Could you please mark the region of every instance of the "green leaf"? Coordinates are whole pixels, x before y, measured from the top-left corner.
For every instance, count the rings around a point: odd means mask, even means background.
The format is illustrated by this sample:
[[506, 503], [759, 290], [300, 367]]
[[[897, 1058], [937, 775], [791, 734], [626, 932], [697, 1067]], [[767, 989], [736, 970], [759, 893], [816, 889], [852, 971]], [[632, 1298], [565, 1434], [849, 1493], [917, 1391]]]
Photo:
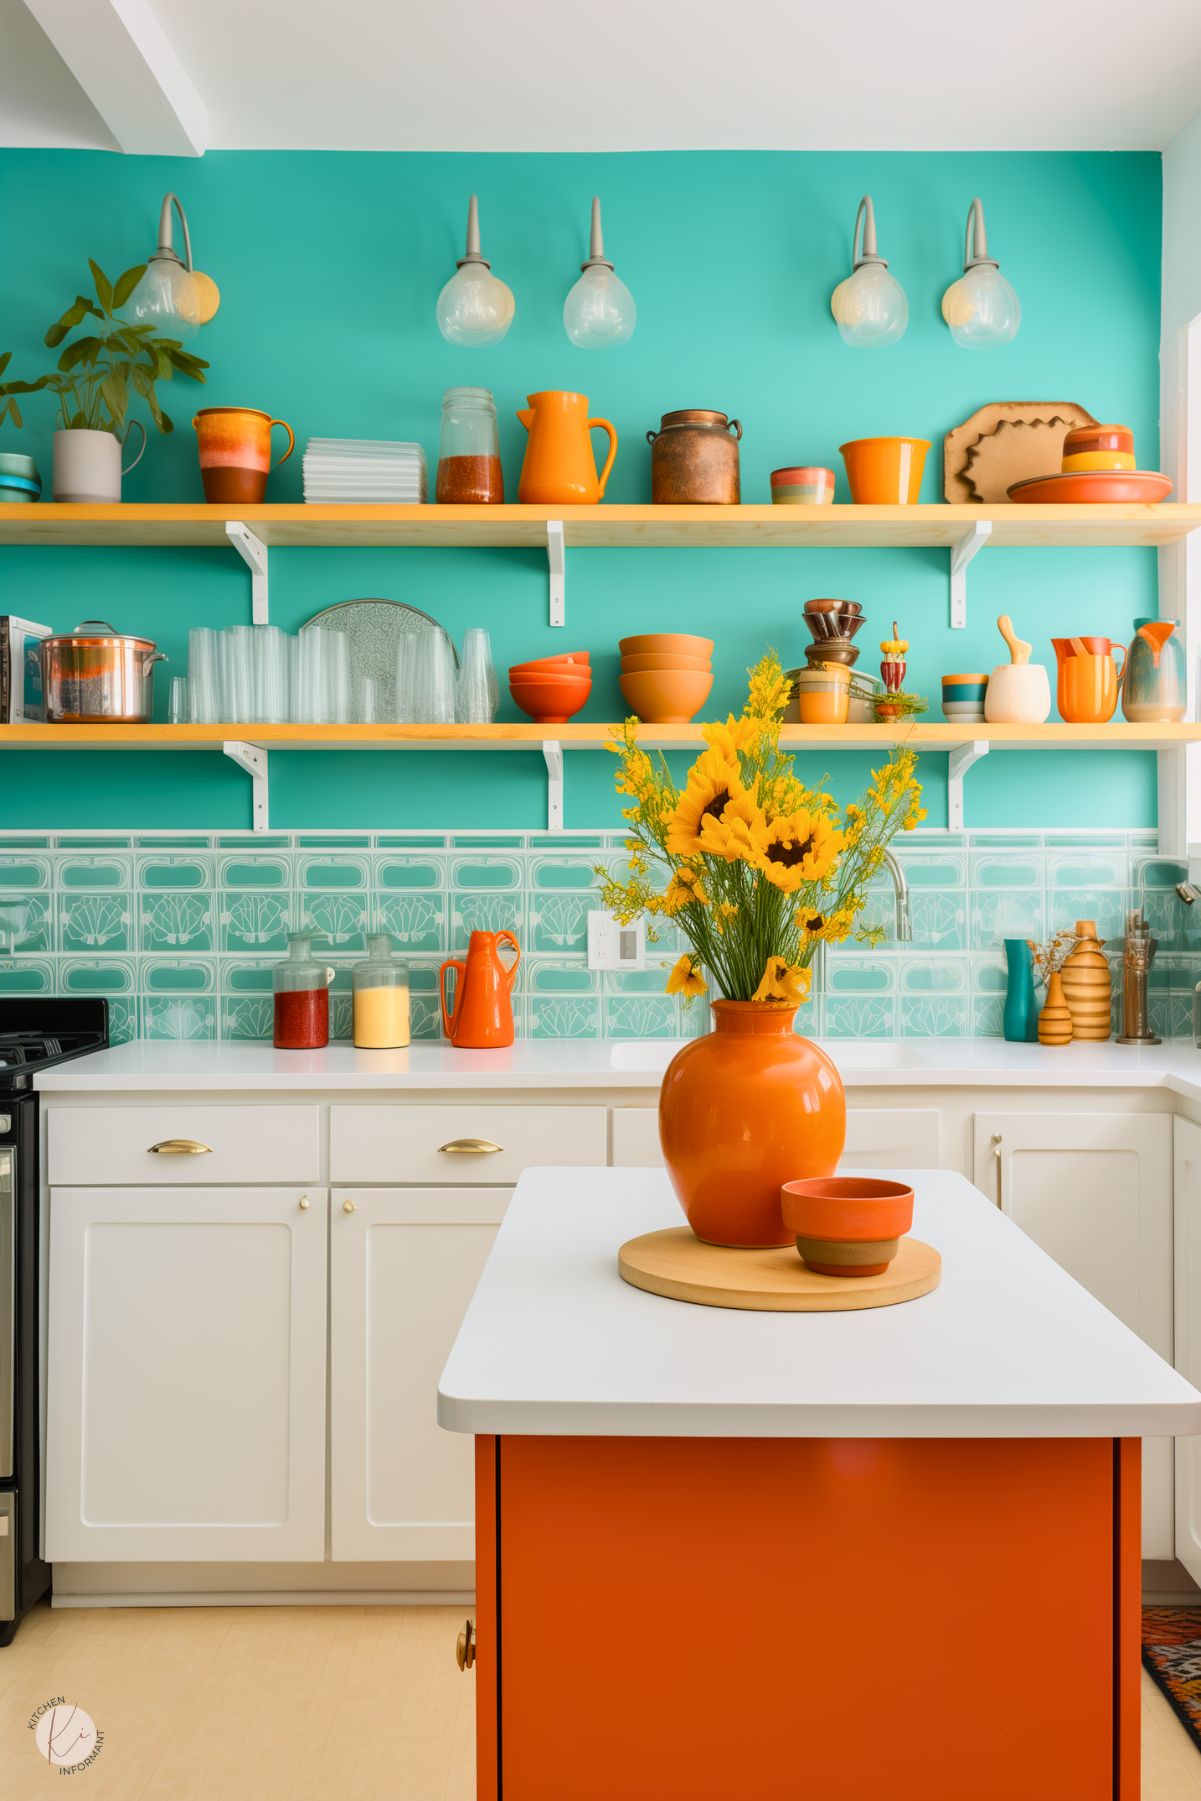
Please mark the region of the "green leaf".
[[100, 308], [89, 298], [77, 294], [76, 300], [47, 332], [44, 341], [48, 347], [56, 347], [70, 331], [86, 317], [90, 315], [100, 318], [104, 317]]
[[21, 380], [14, 380], [0, 386], [0, 393], [8, 394], [17, 393], [31, 393], [40, 391], [53, 383], [55, 377], [48, 375], [39, 378], [33, 382], [28, 382]]
[[111, 283], [95, 261], [89, 258], [89, 266], [96, 289], [97, 296], [106, 315], [113, 311], [114, 291]]
[[12, 351], [0, 353], [0, 373], [1, 375], [11, 359]]
[[94, 364], [96, 356], [102, 345], [102, 340], [95, 336], [89, 336], [75, 340], [64, 349], [58, 361], [59, 370], [65, 372], [79, 365], [81, 361]]
[[132, 377], [135, 388], [145, 398], [155, 425], [163, 433], [171, 429], [170, 422], [166, 420], [156, 394], [154, 380], [149, 370], [140, 366], [135, 366], [132, 371]]
[[101, 384], [100, 392], [112, 416], [115, 426], [123, 426], [128, 406], [128, 391], [123, 372], [114, 368], [105, 378]]
[[126, 271], [120, 276], [113, 289], [112, 302], [114, 310], [120, 308], [130, 297], [145, 271], [147, 265], [143, 263]]

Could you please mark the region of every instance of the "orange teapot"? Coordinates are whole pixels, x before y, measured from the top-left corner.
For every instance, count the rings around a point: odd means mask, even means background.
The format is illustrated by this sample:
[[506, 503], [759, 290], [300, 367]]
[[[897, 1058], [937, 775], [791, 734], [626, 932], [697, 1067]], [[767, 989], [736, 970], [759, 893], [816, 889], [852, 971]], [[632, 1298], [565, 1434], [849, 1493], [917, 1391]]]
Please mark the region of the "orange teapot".
[[1098, 724], [1109, 722], [1115, 712], [1124, 674], [1125, 650], [1105, 637], [1051, 638], [1057, 661], [1057, 704], [1062, 719], [1067, 723]]
[[[518, 487], [518, 501], [535, 504], [597, 504], [602, 498], [616, 456], [618, 440], [614, 426], [606, 419], [589, 417], [587, 396], [569, 391], [545, 391], [527, 396], [530, 405], [515, 414], [529, 434]], [[608, 455], [598, 478], [590, 436], [592, 428], [604, 429], [609, 439]]]
[[[515, 1035], [511, 996], [521, 953], [514, 933], [504, 930], [498, 932], [472, 931], [466, 961], [450, 959], [442, 963], [439, 972], [439, 989], [445, 1034], [457, 1048], [503, 1048], [513, 1044]], [[457, 972], [453, 1008], [448, 1007], [446, 977], [449, 970]], [[498, 953], [501, 942], [507, 942], [515, 952], [513, 963], [506, 965]]]

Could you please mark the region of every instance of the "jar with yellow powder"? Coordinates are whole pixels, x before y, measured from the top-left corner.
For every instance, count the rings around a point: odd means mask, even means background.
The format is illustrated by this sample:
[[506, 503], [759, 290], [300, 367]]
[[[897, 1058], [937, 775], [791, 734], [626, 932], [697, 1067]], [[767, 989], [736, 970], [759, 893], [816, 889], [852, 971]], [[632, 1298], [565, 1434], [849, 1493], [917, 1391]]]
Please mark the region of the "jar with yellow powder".
[[410, 1043], [410, 1008], [408, 964], [393, 955], [387, 934], [375, 934], [368, 937], [368, 957], [353, 968], [353, 1043], [358, 1048], [398, 1048]]

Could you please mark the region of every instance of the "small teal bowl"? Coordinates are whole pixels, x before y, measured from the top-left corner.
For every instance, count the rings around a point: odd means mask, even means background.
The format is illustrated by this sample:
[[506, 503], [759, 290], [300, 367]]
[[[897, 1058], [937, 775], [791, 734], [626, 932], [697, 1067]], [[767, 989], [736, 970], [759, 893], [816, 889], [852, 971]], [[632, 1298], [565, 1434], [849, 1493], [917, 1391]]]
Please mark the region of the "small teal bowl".
[[987, 683], [944, 683], [942, 687], [942, 698], [944, 702], [958, 703], [983, 702], [987, 691]]

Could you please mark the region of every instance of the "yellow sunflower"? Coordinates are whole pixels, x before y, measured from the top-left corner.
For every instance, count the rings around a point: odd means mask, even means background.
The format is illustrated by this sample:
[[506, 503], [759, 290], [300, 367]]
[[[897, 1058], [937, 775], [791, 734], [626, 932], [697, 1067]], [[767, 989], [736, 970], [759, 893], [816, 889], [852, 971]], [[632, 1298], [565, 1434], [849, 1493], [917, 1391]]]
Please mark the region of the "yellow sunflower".
[[841, 942], [849, 936], [853, 928], [855, 915], [853, 909], [846, 907], [829, 913], [802, 908], [795, 917], [795, 924], [807, 941]]
[[799, 1004], [808, 999], [811, 982], [810, 969], [790, 964], [783, 957], [773, 956], [768, 958], [762, 979], [752, 998], [756, 1002], [766, 1001]]
[[677, 961], [668, 975], [666, 986], [666, 994], [682, 994], [688, 999], [702, 994], [706, 988], [706, 983], [699, 960], [693, 953], [684, 953]]
[[715, 722], [702, 725], [701, 732], [705, 741], [719, 756], [736, 765], [739, 755], [753, 750], [757, 744], [762, 730], [762, 721], [744, 717], [736, 717], [730, 713], [724, 723]]
[[824, 881], [844, 847], [843, 835], [824, 814], [807, 811], [777, 817], [757, 835], [755, 844], [757, 865], [774, 885], [786, 893], [794, 892], [805, 884]]
[[742, 861], [754, 864], [757, 854], [756, 846], [766, 827], [763, 813], [749, 794], [743, 791], [727, 801], [718, 818], [709, 813], [701, 819], [699, 842], [703, 853], [727, 862]]
[[670, 883], [663, 896], [663, 911], [671, 917], [688, 904], [696, 903], [706, 907], [709, 903], [709, 898], [698, 871], [687, 865], [675, 869]]
[[708, 750], [697, 761], [690, 772], [685, 789], [667, 823], [665, 846], [669, 855], [684, 858], [700, 854], [704, 848], [700, 836], [705, 818], [719, 819], [727, 804], [745, 794], [737, 762], [720, 756], [716, 751]]

